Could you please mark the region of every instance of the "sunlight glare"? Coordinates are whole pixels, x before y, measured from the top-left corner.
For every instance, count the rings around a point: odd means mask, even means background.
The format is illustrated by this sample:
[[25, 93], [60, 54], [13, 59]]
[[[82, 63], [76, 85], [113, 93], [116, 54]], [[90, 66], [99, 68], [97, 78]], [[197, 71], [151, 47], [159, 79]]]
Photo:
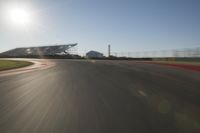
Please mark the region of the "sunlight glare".
[[27, 8], [19, 6], [14, 6], [9, 8], [8, 9], [6, 15], [9, 21], [18, 26], [21, 25], [19, 26], [24, 26], [30, 24], [32, 21], [33, 15], [32, 15], [30, 10]]

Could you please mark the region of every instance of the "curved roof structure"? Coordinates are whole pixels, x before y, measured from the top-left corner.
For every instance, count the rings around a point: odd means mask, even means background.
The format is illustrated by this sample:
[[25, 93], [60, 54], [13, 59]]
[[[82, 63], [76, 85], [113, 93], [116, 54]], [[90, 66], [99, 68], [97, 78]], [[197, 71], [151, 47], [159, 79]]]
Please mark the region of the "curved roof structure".
[[14, 56], [16, 57], [17, 56], [44, 56], [59, 55], [63, 55], [70, 54], [70, 50], [74, 47], [78, 45], [79, 44], [75, 43], [73, 44], [67, 44], [57, 45], [47, 46], [31, 47], [18, 48], [14, 49], [1, 53], [1, 55], [6, 56], [12, 56], [10, 57]]

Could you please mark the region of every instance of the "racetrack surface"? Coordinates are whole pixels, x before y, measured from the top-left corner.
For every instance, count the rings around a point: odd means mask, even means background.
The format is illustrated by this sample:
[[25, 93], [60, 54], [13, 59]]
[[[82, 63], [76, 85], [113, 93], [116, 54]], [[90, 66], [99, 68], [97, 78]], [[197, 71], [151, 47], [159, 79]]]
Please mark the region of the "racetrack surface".
[[0, 77], [0, 132], [3, 133], [200, 133], [200, 73], [186, 70], [153, 64], [148, 64], [131, 61], [121, 61], [69, 60], [50, 60], [56, 63], [56, 66], [47, 69], [34, 71], [22, 74]]

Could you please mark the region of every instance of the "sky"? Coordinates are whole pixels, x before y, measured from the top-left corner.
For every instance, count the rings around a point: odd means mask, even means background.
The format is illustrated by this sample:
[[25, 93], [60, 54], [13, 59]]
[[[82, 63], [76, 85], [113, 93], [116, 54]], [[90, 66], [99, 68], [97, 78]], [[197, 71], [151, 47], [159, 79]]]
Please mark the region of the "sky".
[[[96, 50], [102, 52], [106, 52], [108, 43], [111, 45], [112, 52], [128, 52], [141, 51], [162, 50], [187, 48], [200, 47], [200, 0], [0, 0], [0, 52], [19, 47], [39, 46], [46, 45], [78, 43], [78, 51], [83, 52], [91, 50]], [[21, 5], [26, 8], [26, 11], [30, 13], [29, 23], [25, 25], [18, 25], [6, 18], [8, 15], [5, 10], [13, 10], [11, 5]]]

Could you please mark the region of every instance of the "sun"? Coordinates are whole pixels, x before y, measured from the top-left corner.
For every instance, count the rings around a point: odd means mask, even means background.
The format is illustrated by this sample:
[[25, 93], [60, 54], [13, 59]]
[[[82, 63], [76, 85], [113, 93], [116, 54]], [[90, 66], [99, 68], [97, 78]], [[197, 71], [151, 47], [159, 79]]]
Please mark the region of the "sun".
[[21, 26], [26, 26], [32, 23], [33, 20], [33, 16], [30, 9], [26, 8], [22, 6], [12, 6], [8, 8], [7, 9], [6, 16], [7, 16], [9, 23], [16, 24], [14, 25]]
[[16, 24], [23, 25], [28, 24], [30, 21], [30, 14], [25, 9], [21, 8], [13, 8], [15, 9], [11, 9], [10, 12], [9, 16], [11, 21]]

